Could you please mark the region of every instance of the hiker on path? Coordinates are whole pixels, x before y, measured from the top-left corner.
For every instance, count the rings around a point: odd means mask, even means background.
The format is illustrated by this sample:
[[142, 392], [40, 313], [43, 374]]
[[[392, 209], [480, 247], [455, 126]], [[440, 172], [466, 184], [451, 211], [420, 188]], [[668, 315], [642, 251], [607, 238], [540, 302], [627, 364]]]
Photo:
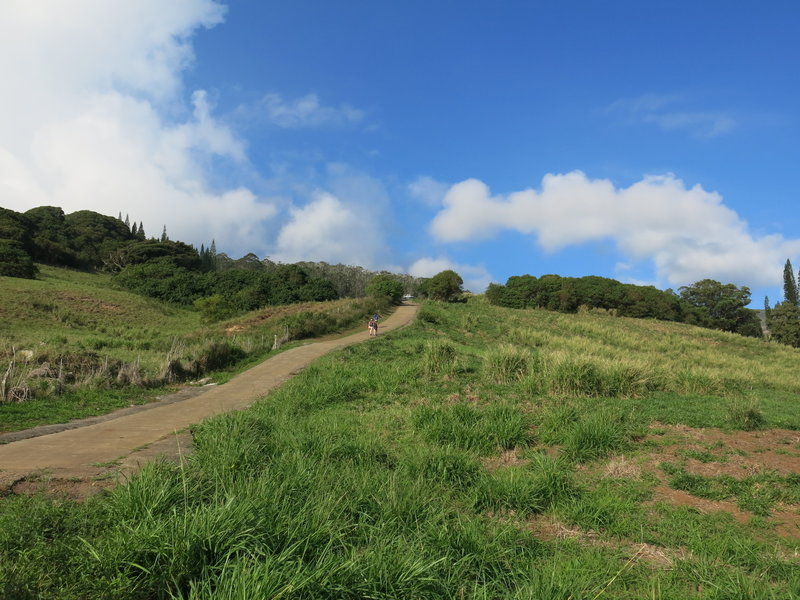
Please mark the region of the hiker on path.
[[376, 312], [371, 318], [369, 324], [369, 330], [371, 336], [378, 336], [378, 322], [381, 316]]

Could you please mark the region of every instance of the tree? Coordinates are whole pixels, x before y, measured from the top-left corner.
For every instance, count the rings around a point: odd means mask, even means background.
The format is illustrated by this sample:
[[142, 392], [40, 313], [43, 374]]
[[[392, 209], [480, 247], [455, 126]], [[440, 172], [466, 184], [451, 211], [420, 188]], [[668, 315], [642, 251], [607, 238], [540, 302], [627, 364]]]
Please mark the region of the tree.
[[797, 284], [791, 263], [789, 259], [787, 259], [784, 269], [784, 301], [794, 306], [798, 306], [799, 304]]
[[793, 305], [788, 302], [778, 303], [770, 312], [767, 324], [771, 339], [780, 343], [796, 347], [800, 347], [800, 307]]
[[462, 287], [463, 283], [463, 279], [453, 270], [446, 270], [439, 273], [426, 282], [425, 289], [426, 295], [431, 299], [451, 302], [459, 298], [463, 291]]
[[59, 207], [43, 206], [29, 210], [24, 214], [32, 225], [32, 241], [33, 247], [30, 254], [34, 261], [41, 262], [48, 264], [74, 267], [78, 265], [78, 259], [70, 248], [70, 243], [64, 211]]
[[11, 210], [0, 207], [0, 239], [13, 240], [20, 243], [29, 255], [33, 249], [32, 232], [34, 227], [32, 222], [24, 215]]
[[14, 240], [6, 239], [0, 239], [0, 276], [27, 278], [31, 279], [35, 277], [38, 271], [30, 256], [25, 250], [22, 244]]
[[745, 286], [737, 287], [733, 284], [724, 284], [708, 278], [690, 285], [679, 288], [681, 298], [696, 316], [698, 325], [756, 337], [761, 336], [761, 329], [755, 313], [745, 308], [750, 302], [750, 290]]
[[365, 290], [366, 294], [371, 297], [387, 297], [394, 304], [401, 304], [404, 288], [403, 284], [395, 277], [388, 273], [380, 273], [371, 279]]
[[118, 219], [87, 210], [83, 210], [66, 215], [65, 220], [70, 247], [75, 254], [80, 266], [89, 269], [102, 266], [104, 260], [117, 249], [131, 240], [132, 236], [125, 225]]
[[169, 239], [167, 235], [166, 225], [164, 225], [163, 228], [160, 240], [162, 242], [169, 241]]

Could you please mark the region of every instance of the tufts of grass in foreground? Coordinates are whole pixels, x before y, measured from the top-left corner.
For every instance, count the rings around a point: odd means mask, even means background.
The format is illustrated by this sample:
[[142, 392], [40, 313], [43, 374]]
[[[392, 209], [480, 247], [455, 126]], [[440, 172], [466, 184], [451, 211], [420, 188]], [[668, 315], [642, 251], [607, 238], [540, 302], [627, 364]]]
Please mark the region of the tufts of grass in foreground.
[[[739, 346], [733, 337], [713, 337], [714, 345], [703, 345], [692, 328], [580, 314], [571, 322], [551, 313], [503, 311], [474, 301], [460, 306], [430, 305], [431, 319], [322, 359], [248, 410], [215, 417], [194, 429], [196, 451], [182, 464], [152, 463], [125, 485], [83, 504], [43, 498], [0, 498], [0, 597], [25, 598], [360, 598], [691, 599], [722, 598], [800, 598], [797, 540], [772, 535], [765, 520], [740, 525], [728, 513], [707, 513], [663, 503], [655, 494], [660, 473], [604, 471], [601, 457], [625, 451], [629, 466], [637, 464], [640, 430], [654, 418], [694, 419], [708, 426], [724, 423], [727, 403], [744, 389], [754, 389], [762, 398], [761, 410], [767, 424], [790, 418], [796, 383], [788, 378], [758, 383], [783, 357], [770, 346]], [[539, 385], [536, 368], [497, 385], [484, 373], [485, 355], [507, 338], [507, 323], [516, 330], [543, 331], [546, 335], [519, 334], [513, 342], [548, 340], [535, 348], [545, 365], [570, 348], [601, 363], [601, 357], [634, 353], [643, 366], [657, 366], [659, 356], [647, 349], [660, 344], [663, 335], [681, 345], [680, 353], [668, 358], [655, 392], [605, 396], [578, 389], [568, 393]], [[678, 391], [693, 359], [714, 371], [718, 394], [699, 398]], [[458, 353], [458, 367], [427, 378], [425, 349], [444, 336]], [[780, 502], [798, 505], [794, 479], [739, 481], [736, 500], [780, 486]], [[737, 354], [750, 355], [755, 364], [748, 373], [735, 372]], [[543, 523], [558, 526], [564, 535], [548, 535]], [[681, 473], [674, 465], [666, 477]]]

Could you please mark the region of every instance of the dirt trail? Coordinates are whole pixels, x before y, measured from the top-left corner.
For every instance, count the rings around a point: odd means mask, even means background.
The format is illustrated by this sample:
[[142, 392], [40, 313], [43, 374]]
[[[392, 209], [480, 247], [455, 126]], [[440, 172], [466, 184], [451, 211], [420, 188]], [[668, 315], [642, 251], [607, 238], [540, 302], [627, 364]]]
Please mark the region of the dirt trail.
[[[13, 489], [22, 482], [79, 480], [97, 487], [108, 487], [119, 473], [126, 474], [137, 469], [144, 462], [160, 454], [170, 454], [190, 444], [190, 436], [178, 432], [213, 415], [244, 408], [265, 395], [316, 359], [331, 351], [369, 339], [366, 331], [341, 338], [311, 343], [285, 351], [238, 375], [222, 386], [215, 386], [192, 398], [158, 405], [85, 426], [0, 445], [0, 491]], [[405, 304], [381, 322], [381, 333], [405, 326], [412, 321], [418, 309], [417, 305]]]

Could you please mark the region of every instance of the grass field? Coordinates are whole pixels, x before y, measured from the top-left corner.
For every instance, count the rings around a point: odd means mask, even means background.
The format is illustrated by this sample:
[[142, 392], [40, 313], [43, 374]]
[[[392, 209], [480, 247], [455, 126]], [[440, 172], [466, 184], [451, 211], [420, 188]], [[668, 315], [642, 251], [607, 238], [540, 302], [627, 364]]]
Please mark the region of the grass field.
[[41, 496], [3, 498], [0, 502], [0, 598], [294, 598], [729, 599], [800, 599], [800, 381], [793, 373], [799, 351], [742, 337], [682, 325], [589, 314], [572, 315], [493, 308], [477, 297], [464, 304], [422, 306], [416, 325], [323, 358], [251, 408], [207, 421], [193, 430], [195, 450], [183, 464], [153, 463], [125, 485], [81, 503]]
[[212, 325], [202, 323], [198, 312], [113, 289], [110, 277], [42, 265], [38, 280], [0, 277], [0, 432], [103, 414], [120, 407], [147, 402], [182, 382], [211, 376], [218, 383], [270, 353], [277, 335], [284, 343], [363, 325], [367, 315], [379, 308], [370, 300], [350, 300], [271, 307]]

